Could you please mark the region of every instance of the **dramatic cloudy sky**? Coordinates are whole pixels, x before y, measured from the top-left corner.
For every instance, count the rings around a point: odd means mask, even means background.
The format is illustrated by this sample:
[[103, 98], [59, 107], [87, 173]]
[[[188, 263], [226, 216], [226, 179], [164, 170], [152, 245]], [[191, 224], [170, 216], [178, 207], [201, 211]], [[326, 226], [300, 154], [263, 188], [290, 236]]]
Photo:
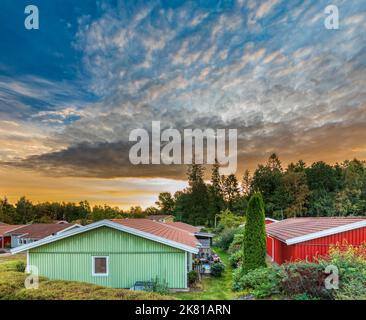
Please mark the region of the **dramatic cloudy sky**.
[[[140, 204], [146, 206], [153, 203], [159, 191], [174, 191], [183, 187], [185, 166], [132, 166], [128, 159], [130, 130], [137, 128], [150, 128], [152, 120], [160, 120], [163, 128], [238, 128], [238, 177], [245, 168], [252, 169], [272, 152], [277, 152], [284, 164], [301, 159], [307, 162], [322, 160], [332, 163], [355, 157], [366, 159], [366, 2], [362, 0], [216, 0], [183, 1], [179, 0], [143, 1], [40, 0], [24, 1], [2, 0], [0, 10], [0, 196], [6, 195], [13, 201], [23, 194], [34, 200], [78, 201], [86, 198], [93, 203], [107, 203], [123, 207]], [[29, 31], [24, 28], [24, 7], [30, 3], [38, 6], [40, 13], [40, 29]], [[340, 15], [339, 30], [329, 30], [324, 27], [325, 7], [330, 4], [337, 5]]]

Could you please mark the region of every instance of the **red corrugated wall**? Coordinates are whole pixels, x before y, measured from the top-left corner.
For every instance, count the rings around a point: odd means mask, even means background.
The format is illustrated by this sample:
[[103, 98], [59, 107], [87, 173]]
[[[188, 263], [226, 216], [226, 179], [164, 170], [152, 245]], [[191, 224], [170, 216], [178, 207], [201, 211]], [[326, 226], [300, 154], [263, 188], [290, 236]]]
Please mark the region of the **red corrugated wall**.
[[266, 219], [265, 220], [265, 224], [270, 224], [276, 222], [271, 220]]
[[[290, 262], [303, 260], [314, 261], [317, 256], [327, 256], [330, 246], [338, 243], [342, 244], [345, 240], [348, 243], [356, 246], [366, 242], [366, 227], [361, 228], [332, 235], [292, 245], [287, 245], [283, 242], [277, 239], [274, 239], [274, 261], [279, 264], [286, 262]], [[271, 237], [267, 236], [267, 254], [272, 258], [272, 248], [273, 246]]]
[[9, 237], [5, 237], [4, 243], [4, 247], [3, 244], [3, 239], [4, 238], [0, 237], [0, 248], [1, 248], [5, 247], [11, 243], [11, 238]]

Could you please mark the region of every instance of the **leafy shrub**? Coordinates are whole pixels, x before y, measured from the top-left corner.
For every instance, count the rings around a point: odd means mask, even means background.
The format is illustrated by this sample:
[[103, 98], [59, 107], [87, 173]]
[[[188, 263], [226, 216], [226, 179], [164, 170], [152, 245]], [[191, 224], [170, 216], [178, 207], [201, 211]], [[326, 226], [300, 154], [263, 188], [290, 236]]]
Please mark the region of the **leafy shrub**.
[[232, 229], [236, 228], [245, 223], [245, 217], [233, 213], [228, 209], [227, 209], [218, 214], [219, 222], [219, 226], [224, 229]]
[[237, 229], [224, 229], [218, 236], [215, 240], [215, 244], [214, 245], [226, 251], [227, 251], [231, 243], [233, 242], [234, 236], [237, 231]]
[[318, 298], [311, 297], [307, 294], [305, 293], [301, 293], [303, 294], [299, 294], [294, 297], [295, 300], [318, 300]]
[[348, 244], [345, 242], [342, 244], [338, 244], [330, 248], [328, 259], [321, 259], [319, 262], [324, 268], [328, 265], [332, 265], [337, 266], [339, 273], [339, 289], [335, 291], [335, 299], [348, 300], [352, 300], [356, 299], [361, 300], [366, 300], [366, 244], [357, 247]]
[[191, 286], [195, 285], [198, 281], [199, 279], [199, 275], [197, 271], [195, 270], [191, 270], [188, 274], [188, 282], [190, 286]]
[[227, 252], [231, 254], [237, 252], [238, 250], [242, 250], [243, 243], [244, 237], [244, 227], [243, 227], [236, 229], [233, 240], [230, 245]]
[[[11, 260], [9, 261], [8, 261], [0, 263], [0, 272], [9, 271], [13, 271], [24, 272], [25, 268], [25, 262], [24, 262], [21, 260]], [[24, 270], [23, 268], [24, 266]]]
[[363, 275], [362, 279], [357, 279], [357, 277], [354, 278], [344, 282], [342, 280], [340, 287], [340, 289], [335, 292], [335, 299], [340, 300], [366, 300], [366, 281], [364, 276]]
[[18, 272], [25, 272], [26, 267], [26, 263], [23, 261], [17, 261], [15, 265], [15, 270]]
[[169, 290], [168, 285], [166, 281], [160, 281], [158, 277], [156, 277], [149, 282], [145, 284], [146, 291], [151, 292], [153, 292], [161, 294], [168, 294], [169, 292]]
[[220, 262], [216, 262], [211, 265], [211, 275], [215, 277], [221, 277], [222, 273], [224, 272], [225, 268], [224, 264]]
[[231, 254], [229, 258], [230, 265], [234, 268], [236, 268], [240, 266], [242, 262], [243, 258], [243, 251], [241, 250], [237, 250], [237, 251]]
[[291, 263], [283, 266], [284, 275], [281, 281], [281, 285], [283, 292], [287, 295], [291, 297], [296, 296], [301, 294], [305, 294], [310, 297], [322, 299], [331, 299], [333, 292], [325, 288], [325, 280], [328, 275], [324, 273], [325, 269], [321, 264], [313, 263], [300, 262], [298, 263]]
[[[245, 273], [242, 268], [237, 268], [233, 274], [233, 289], [237, 291], [248, 291], [256, 297], [259, 298], [267, 297], [276, 293], [280, 293], [288, 297], [298, 300], [338, 299], [347, 300], [366, 300], [366, 244], [362, 246], [356, 247], [347, 244], [343, 244], [332, 247], [329, 252], [329, 256], [325, 258], [319, 258], [317, 263], [303, 262], [298, 262], [285, 264], [280, 267], [266, 268], [259, 268], [249, 272]], [[337, 266], [339, 273], [339, 289], [327, 289], [325, 286], [325, 279], [330, 275], [324, 272], [329, 265]]]
[[271, 268], [261, 267], [248, 272], [244, 274], [242, 271], [237, 271], [234, 275], [234, 280], [233, 289], [237, 291], [250, 289], [250, 291], [255, 297], [260, 298], [264, 298], [276, 293], [280, 293], [281, 272], [279, 268]]

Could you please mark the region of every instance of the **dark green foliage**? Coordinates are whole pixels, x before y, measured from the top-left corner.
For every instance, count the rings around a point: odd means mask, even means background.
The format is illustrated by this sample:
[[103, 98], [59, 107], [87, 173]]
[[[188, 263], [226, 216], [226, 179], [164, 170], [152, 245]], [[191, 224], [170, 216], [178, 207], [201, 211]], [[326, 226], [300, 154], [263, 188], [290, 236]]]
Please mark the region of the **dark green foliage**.
[[238, 268], [242, 264], [243, 258], [243, 250], [237, 250], [230, 255], [229, 259], [230, 265], [234, 268]]
[[26, 263], [23, 261], [17, 261], [17, 263], [15, 265], [15, 270], [18, 272], [24, 272], [26, 268]]
[[169, 290], [167, 282], [163, 280], [161, 280], [157, 277], [156, 277], [151, 280], [151, 281], [146, 283], [145, 286], [146, 291], [148, 292], [152, 292], [160, 294], [168, 294], [169, 292]]
[[266, 244], [265, 221], [264, 205], [262, 195], [259, 193], [254, 193], [249, 202], [247, 214], [247, 219], [245, 227], [244, 235], [243, 250], [244, 250], [243, 257], [243, 271], [246, 272], [257, 268], [266, 266]]
[[220, 213], [225, 207], [225, 202], [223, 192], [222, 182], [219, 171], [219, 165], [216, 159], [214, 166], [213, 164], [213, 166], [211, 176], [211, 184], [208, 188], [209, 196], [209, 210], [210, 220], [214, 220], [216, 215]]
[[337, 267], [339, 271], [339, 289], [335, 291], [335, 298], [343, 300], [366, 300], [366, 244], [359, 246], [355, 246], [344, 244], [335, 246], [330, 249], [330, 255], [328, 259], [321, 260], [320, 263], [324, 268], [329, 265], [333, 265]]
[[235, 202], [237, 202], [240, 196], [240, 191], [238, 182], [235, 175], [233, 174], [228, 175], [230, 176], [224, 177], [223, 178], [223, 186], [224, 196], [227, 203], [228, 209], [233, 212], [234, 208]]
[[204, 167], [198, 164], [192, 164], [187, 170], [188, 188], [177, 192], [173, 196], [166, 192], [161, 193], [157, 202], [159, 208], [149, 207], [145, 211], [140, 207], [132, 207], [127, 211], [106, 205], [90, 207], [88, 201], [82, 201], [78, 203], [62, 203], [48, 202], [35, 204], [24, 197], [20, 198], [15, 204], [10, 204], [6, 198], [0, 201], [0, 221], [9, 224], [40, 223], [51, 223], [56, 220], [65, 220], [84, 224], [103, 219], [120, 218], [133, 216], [138, 217], [159, 213], [174, 214], [177, 221], [181, 221], [195, 225], [202, 225], [213, 227], [218, 214], [227, 209], [237, 216], [244, 217], [248, 206], [248, 200], [253, 193], [260, 191], [264, 199], [266, 216], [278, 219], [303, 216], [356, 216], [365, 215], [366, 209], [366, 162], [355, 159], [334, 165], [330, 165], [320, 161], [308, 166], [301, 160], [296, 163], [290, 163], [287, 168], [283, 169], [280, 161], [276, 154], [272, 154], [265, 164], [259, 164], [252, 177], [247, 169], [244, 173], [240, 190], [236, 175], [220, 176], [218, 162], [213, 165], [211, 175], [211, 183], [205, 184]]
[[227, 209], [218, 214], [217, 216], [218, 224], [218, 228], [219, 230], [228, 229], [232, 229], [237, 228], [245, 223], [245, 218], [244, 216], [236, 215]]
[[174, 213], [176, 220], [185, 222], [194, 225], [213, 225], [213, 218], [209, 213], [209, 195], [208, 188], [203, 179], [204, 177], [204, 168], [198, 164], [191, 164], [187, 171], [189, 187], [186, 189], [175, 194], [175, 211]]
[[[366, 163], [356, 159], [332, 166], [321, 161], [313, 163], [309, 168], [301, 160], [295, 164], [291, 163], [286, 170], [282, 170], [280, 162], [274, 153], [265, 165], [259, 165], [253, 175], [252, 179], [247, 175], [244, 181], [243, 186], [251, 192], [258, 191], [262, 193], [265, 203], [267, 216], [282, 219], [289, 217], [302, 216], [336, 216], [363, 215], [366, 211]], [[248, 182], [245, 181], [251, 181], [248, 189]]]
[[229, 258], [229, 262], [232, 267], [235, 268], [241, 267], [243, 260], [243, 248], [244, 234], [245, 228], [238, 228], [234, 235], [234, 238], [230, 245], [228, 249], [228, 253], [230, 254]]
[[[235, 269], [233, 275], [233, 289], [237, 291], [247, 291], [259, 298], [269, 297], [275, 294], [279, 294], [287, 298], [298, 300], [313, 300], [330, 299], [353, 300], [366, 300], [366, 245], [355, 246], [344, 244], [331, 247], [327, 258], [319, 259], [318, 263], [306, 262], [300, 262], [284, 264], [278, 267], [260, 268], [250, 271], [246, 273], [240, 268]], [[329, 265], [338, 267], [339, 277], [339, 285], [338, 289], [327, 289], [325, 285], [325, 279], [330, 275], [324, 271]]]
[[226, 251], [227, 251], [231, 243], [233, 242], [234, 236], [237, 231], [236, 229], [224, 229], [215, 239], [214, 245]]
[[229, 253], [234, 253], [238, 251], [242, 251], [243, 245], [245, 228], [243, 227], [239, 227], [241, 228], [237, 228], [234, 235], [234, 238], [229, 247], [228, 252]]
[[198, 281], [199, 279], [199, 275], [197, 271], [195, 270], [190, 270], [192, 271], [188, 272], [188, 282], [190, 286], [194, 286]]
[[306, 293], [301, 293], [303, 294], [298, 294], [294, 296], [294, 300], [319, 300], [319, 298], [315, 298], [310, 296]]
[[216, 262], [211, 265], [211, 275], [214, 277], [221, 277], [221, 276], [225, 269], [225, 265], [224, 264], [220, 262]]
[[167, 192], [164, 192], [159, 194], [158, 200], [156, 203], [160, 211], [160, 214], [171, 215], [173, 215], [174, 214], [175, 204], [174, 198], [172, 197], [171, 193]]
[[308, 185], [311, 190], [324, 190], [328, 192], [332, 192], [338, 190], [339, 186], [338, 176], [336, 170], [331, 166], [321, 161], [319, 162], [313, 163], [311, 167], [310, 167], [305, 170], [307, 177]]
[[121, 218], [129, 217], [133, 216], [135, 218], [144, 217], [145, 215], [141, 207], [131, 207], [129, 211], [124, 211], [116, 207], [111, 207], [107, 205], [102, 206], [98, 205], [91, 208], [87, 201], [82, 201], [77, 204], [73, 203], [53, 203], [47, 202], [34, 204], [29, 200], [22, 196], [14, 206], [8, 202], [5, 197], [2, 201], [0, 198], [0, 221], [5, 223], [12, 224], [45, 223], [52, 223], [57, 220], [65, 220], [69, 222], [77, 222], [83, 224], [104, 219]]
[[276, 154], [272, 154], [268, 160], [267, 165], [259, 165], [255, 171], [253, 176], [251, 190], [254, 192], [260, 192], [265, 200], [266, 206], [266, 212], [268, 212], [270, 216], [277, 210], [285, 209], [283, 203], [286, 195], [282, 188], [282, 183], [281, 183], [283, 171], [279, 160]]
[[260, 298], [264, 298], [280, 292], [281, 273], [279, 268], [270, 268], [262, 267], [251, 271], [243, 275], [239, 272], [236, 272], [233, 284], [233, 289], [237, 291], [244, 290], [249, 290], [255, 297]]

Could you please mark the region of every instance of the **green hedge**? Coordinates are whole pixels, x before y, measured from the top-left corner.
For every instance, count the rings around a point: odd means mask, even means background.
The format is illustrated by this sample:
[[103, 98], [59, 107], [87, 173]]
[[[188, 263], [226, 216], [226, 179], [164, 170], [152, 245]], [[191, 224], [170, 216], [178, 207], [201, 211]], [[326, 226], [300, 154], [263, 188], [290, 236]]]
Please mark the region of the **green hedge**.
[[[239, 268], [234, 271], [233, 278], [233, 289], [239, 291], [248, 291], [256, 297], [261, 298], [269, 297], [275, 294], [280, 294], [287, 298], [306, 300], [321, 299], [362, 300], [366, 300], [366, 245], [358, 248], [350, 245], [344, 245], [331, 248], [329, 257], [325, 259], [319, 259], [318, 263], [300, 262], [284, 264], [279, 267], [262, 267], [248, 272], [244, 272]], [[338, 289], [327, 289], [325, 286], [325, 279], [330, 275], [325, 272], [327, 266], [334, 266], [338, 268], [339, 274], [339, 284]]]

